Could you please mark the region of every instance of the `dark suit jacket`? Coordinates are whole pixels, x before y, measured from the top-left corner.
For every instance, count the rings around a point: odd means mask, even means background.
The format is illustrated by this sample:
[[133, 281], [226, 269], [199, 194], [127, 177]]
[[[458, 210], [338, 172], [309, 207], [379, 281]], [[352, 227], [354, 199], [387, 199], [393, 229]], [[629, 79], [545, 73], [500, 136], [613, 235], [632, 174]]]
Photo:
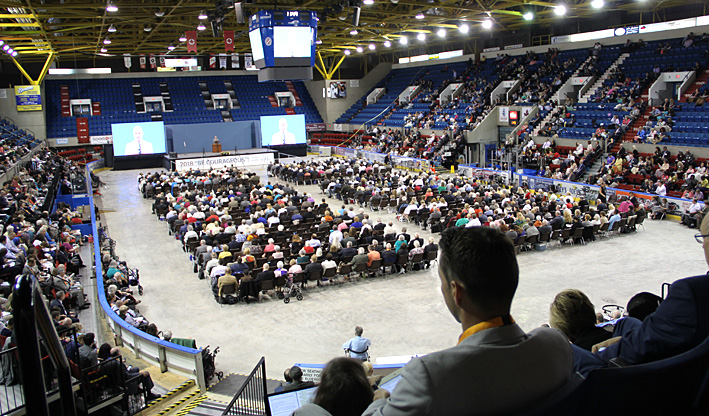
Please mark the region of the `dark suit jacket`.
[[259, 272], [255, 280], [255, 282], [260, 282], [268, 280], [273, 280], [275, 279], [275, 275], [273, 271], [270, 270]]
[[307, 265], [304, 271], [306, 277], [309, 277], [312, 273], [316, 273], [319, 271], [322, 277], [323, 269], [323, 268], [321, 264], [316, 262], [317, 263], [311, 263]]

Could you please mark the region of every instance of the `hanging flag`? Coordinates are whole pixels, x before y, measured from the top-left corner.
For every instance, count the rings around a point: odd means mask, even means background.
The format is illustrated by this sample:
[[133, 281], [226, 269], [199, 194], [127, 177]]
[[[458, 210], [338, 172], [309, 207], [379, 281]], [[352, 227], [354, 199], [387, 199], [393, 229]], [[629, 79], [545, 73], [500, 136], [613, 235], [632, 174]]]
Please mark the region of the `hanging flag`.
[[222, 69], [222, 68], [226, 69], [227, 65], [227, 55], [220, 54], [219, 57], [219, 68]]
[[140, 54], [139, 59], [139, 64], [141, 69], [146, 69], [146, 57], [144, 54]]
[[187, 53], [192, 52], [197, 53], [197, 32], [195, 31], [186, 31], [187, 43]]
[[157, 68], [156, 67], [156, 59], [154, 55], [152, 54], [150, 54], [149, 59], [150, 68], [153, 69]]
[[225, 50], [226, 52], [233, 51], [234, 49], [234, 31], [228, 30], [224, 30], [223, 32], [224, 38]]
[[216, 59], [215, 55], [211, 54], [209, 58], [209, 67], [212, 69], [216, 69]]
[[233, 53], [231, 56], [231, 68], [234, 69], [239, 68], [240, 64], [239, 59], [239, 53]]
[[246, 53], [244, 57], [244, 66], [245, 68], [249, 68], [252, 67], [253, 64], [252, 59], [252, 54], [250, 53]]
[[160, 56], [159, 58], [160, 66], [164, 68], [166, 66], [165, 63], [165, 58], [164, 56]]
[[125, 55], [124, 53], [124, 64], [126, 68], [131, 68], [131, 58], [130, 54], [126, 53]]

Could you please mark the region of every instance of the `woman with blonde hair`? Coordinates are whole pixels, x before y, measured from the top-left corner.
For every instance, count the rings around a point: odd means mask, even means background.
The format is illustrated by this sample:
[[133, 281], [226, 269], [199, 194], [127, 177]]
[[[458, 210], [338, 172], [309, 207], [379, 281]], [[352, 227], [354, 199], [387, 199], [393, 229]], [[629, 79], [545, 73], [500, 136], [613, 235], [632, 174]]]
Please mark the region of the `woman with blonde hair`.
[[558, 329], [574, 344], [581, 348], [591, 351], [592, 346], [611, 338], [612, 333], [602, 328], [596, 327], [596, 315], [594, 306], [586, 295], [582, 291], [575, 289], [567, 289], [557, 294], [554, 299], [550, 307], [550, 319], [549, 323], [552, 328]]

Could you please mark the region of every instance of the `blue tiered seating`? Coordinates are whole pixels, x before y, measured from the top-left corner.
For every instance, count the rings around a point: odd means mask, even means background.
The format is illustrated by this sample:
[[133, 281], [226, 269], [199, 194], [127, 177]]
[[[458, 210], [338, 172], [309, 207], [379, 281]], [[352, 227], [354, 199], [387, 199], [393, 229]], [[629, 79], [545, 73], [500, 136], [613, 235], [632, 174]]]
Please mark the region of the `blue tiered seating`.
[[671, 132], [667, 133], [669, 139], [663, 139], [662, 143], [684, 146], [705, 147], [709, 147], [709, 105], [698, 106], [690, 105], [685, 105], [680, 108], [675, 108], [674, 125]]
[[[172, 99], [174, 111], [163, 113], [163, 120], [167, 125], [176, 124], [193, 124], [219, 122], [223, 121], [219, 110], [207, 108], [201, 94], [199, 82], [206, 81], [210, 92], [214, 94], [228, 93], [223, 81], [231, 80], [242, 109], [232, 110], [233, 120], [257, 120], [262, 115], [286, 115], [285, 109], [280, 107], [271, 107], [268, 97], [278, 91], [288, 91], [284, 82], [259, 83], [256, 76], [210, 76], [208, 77], [172, 77], [111, 79], [103, 80], [46, 80], [47, 104], [47, 138], [76, 137], [76, 117], [63, 117], [61, 112], [60, 87], [65, 84], [69, 89], [69, 95], [72, 99], [89, 98], [96, 102], [100, 102], [102, 115], [88, 116], [90, 135], [110, 135], [112, 123], [142, 122], [151, 121], [150, 113], [137, 113], [133, 98], [132, 83], [139, 83], [144, 96], [160, 96], [160, 82], [166, 82]], [[293, 82], [304, 106], [294, 107], [296, 114], [305, 114], [306, 123], [322, 123], [322, 119], [307, 90], [302, 82]]]
[[620, 120], [630, 112], [624, 111], [614, 111], [615, 103], [580, 103], [576, 105], [576, 110], [570, 113], [575, 116], [576, 121], [574, 127], [566, 127], [559, 130], [559, 137], [566, 138], [589, 140], [597, 128], [593, 127], [592, 120], [596, 120], [598, 125], [603, 124], [608, 126], [613, 115], [617, 115]]

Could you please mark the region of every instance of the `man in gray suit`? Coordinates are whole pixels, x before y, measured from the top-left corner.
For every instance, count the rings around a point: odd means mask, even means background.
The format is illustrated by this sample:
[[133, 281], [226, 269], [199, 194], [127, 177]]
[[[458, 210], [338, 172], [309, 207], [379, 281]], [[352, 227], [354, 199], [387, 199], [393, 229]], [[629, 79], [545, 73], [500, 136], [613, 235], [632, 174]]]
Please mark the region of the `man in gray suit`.
[[391, 394], [381, 389], [377, 390], [373, 402], [363, 415], [397, 416], [402, 415], [479, 415], [502, 414], [527, 409], [544, 399], [571, 379], [573, 373], [571, 347], [565, 336], [552, 328], [539, 328], [527, 334], [510, 317], [510, 308], [517, 286], [519, 272], [512, 243], [498, 230], [487, 227], [453, 228], [445, 230], [439, 243], [441, 255], [439, 269], [443, 297], [452, 315], [461, 325], [463, 330], [457, 346], [414, 359], [403, 368], [402, 377]]

